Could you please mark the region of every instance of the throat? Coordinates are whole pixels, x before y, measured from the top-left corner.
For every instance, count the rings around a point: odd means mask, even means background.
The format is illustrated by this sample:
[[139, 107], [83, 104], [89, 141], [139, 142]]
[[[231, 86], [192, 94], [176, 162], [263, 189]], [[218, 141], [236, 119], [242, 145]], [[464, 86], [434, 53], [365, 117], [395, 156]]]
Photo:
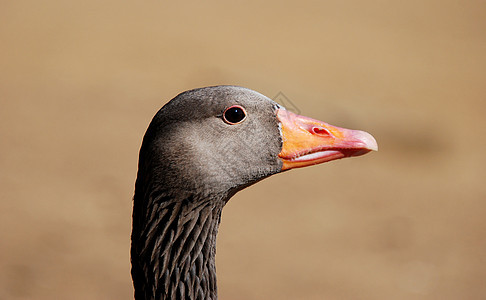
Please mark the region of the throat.
[[135, 299], [217, 299], [215, 256], [216, 248], [216, 238], [224, 201], [218, 198], [198, 199], [191, 195], [182, 197], [170, 197], [163, 194], [151, 196], [145, 199], [137, 199], [137, 192], [134, 199], [133, 223], [131, 257], [132, 263], [132, 274], [135, 290]]

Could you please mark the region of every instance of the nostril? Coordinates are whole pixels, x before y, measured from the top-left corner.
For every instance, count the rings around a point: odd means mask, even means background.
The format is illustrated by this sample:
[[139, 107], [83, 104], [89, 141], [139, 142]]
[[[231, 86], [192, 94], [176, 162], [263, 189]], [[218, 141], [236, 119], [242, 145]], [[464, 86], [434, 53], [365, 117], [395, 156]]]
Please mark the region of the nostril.
[[331, 135], [331, 134], [327, 129], [322, 127], [318, 127], [314, 126], [313, 128], [312, 126], [312, 131], [314, 134], [323, 135]]

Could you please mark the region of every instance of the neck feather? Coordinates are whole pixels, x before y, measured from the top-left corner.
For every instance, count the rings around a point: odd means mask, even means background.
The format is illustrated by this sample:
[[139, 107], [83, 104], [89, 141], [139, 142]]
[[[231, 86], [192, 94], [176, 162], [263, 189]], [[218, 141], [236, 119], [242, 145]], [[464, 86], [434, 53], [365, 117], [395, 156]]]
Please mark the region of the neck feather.
[[202, 199], [190, 194], [174, 196], [161, 192], [153, 192], [147, 197], [140, 198], [136, 191], [134, 199], [133, 224], [131, 253], [132, 267], [132, 274], [135, 290], [135, 299], [217, 299], [216, 273], [215, 264], [216, 238], [221, 216], [221, 212], [225, 202], [223, 197], [208, 197]]

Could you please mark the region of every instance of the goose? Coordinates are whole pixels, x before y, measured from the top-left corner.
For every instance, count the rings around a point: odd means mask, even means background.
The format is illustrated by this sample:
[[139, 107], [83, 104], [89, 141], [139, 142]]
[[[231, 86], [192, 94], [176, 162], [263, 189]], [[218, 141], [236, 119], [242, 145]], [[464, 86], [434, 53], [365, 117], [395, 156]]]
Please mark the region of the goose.
[[213, 86], [186, 91], [178, 95], [162, 107], [153, 118], [144, 136], [140, 150], [138, 168], [133, 203], [131, 246], [131, 270], [135, 299], [217, 299], [216, 270], [215, 266], [216, 238], [223, 208], [230, 198], [237, 192], [269, 176], [288, 170], [322, 163], [342, 158], [362, 155], [378, 148], [376, 141], [368, 132], [341, 128], [313, 119], [295, 114], [258, 92], [238, 86]]

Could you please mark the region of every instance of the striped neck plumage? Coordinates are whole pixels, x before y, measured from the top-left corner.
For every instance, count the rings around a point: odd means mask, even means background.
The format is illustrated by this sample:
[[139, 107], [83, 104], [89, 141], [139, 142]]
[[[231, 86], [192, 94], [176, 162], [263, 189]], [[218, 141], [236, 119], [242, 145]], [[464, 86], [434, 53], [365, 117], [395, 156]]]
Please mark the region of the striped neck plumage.
[[222, 198], [198, 199], [192, 195], [179, 195], [175, 197], [162, 193], [153, 193], [144, 199], [138, 199], [135, 192], [134, 205], [131, 258], [132, 262], [132, 274], [135, 290], [135, 299], [217, 299], [216, 272], [215, 264], [216, 238], [221, 216], [221, 212], [225, 202]]

